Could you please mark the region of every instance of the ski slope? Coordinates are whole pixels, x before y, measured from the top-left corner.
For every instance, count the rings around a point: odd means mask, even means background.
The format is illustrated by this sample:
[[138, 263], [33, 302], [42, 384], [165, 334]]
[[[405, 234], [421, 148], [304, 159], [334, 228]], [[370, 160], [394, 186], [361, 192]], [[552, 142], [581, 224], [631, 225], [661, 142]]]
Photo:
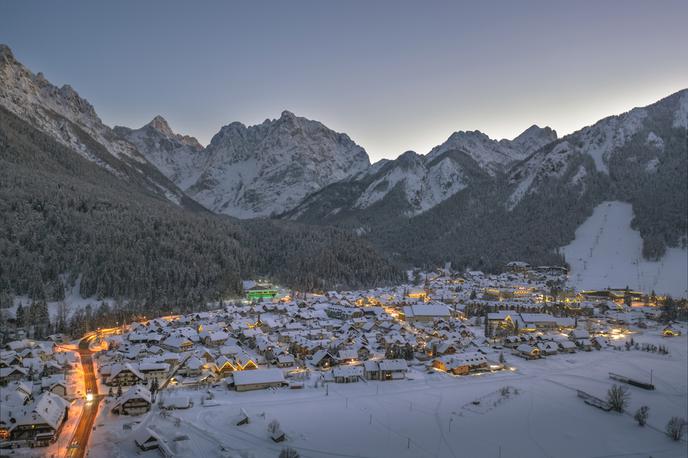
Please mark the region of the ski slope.
[[593, 213], [576, 231], [575, 240], [561, 250], [571, 268], [569, 283], [576, 288], [588, 289], [628, 287], [650, 293], [653, 289], [658, 294], [669, 294], [675, 297], [688, 297], [688, 250], [679, 248], [669, 248], [663, 258], [656, 262], [645, 260], [642, 256], [642, 240], [639, 232], [631, 228], [633, 213], [631, 204], [615, 201], [603, 203], [596, 207]]

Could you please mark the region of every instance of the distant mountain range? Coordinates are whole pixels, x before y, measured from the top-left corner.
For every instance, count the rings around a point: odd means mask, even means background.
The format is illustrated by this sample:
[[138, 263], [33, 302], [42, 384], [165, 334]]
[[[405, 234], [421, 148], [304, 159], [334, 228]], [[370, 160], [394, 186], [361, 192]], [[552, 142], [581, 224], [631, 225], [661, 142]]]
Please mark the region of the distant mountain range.
[[573, 239], [574, 231], [599, 203], [609, 200], [631, 202], [635, 213], [634, 227], [642, 233], [645, 257], [659, 259], [667, 246], [685, 245], [688, 223], [688, 138], [688, 90], [682, 90], [651, 105], [605, 119], [559, 139], [552, 128], [533, 126], [512, 140], [495, 140], [478, 131], [456, 133], [424, 155], [409, 150], [393, 160], [383, 160], [371, 165], [366, 151], [344, 134], [335, 132], [322, 124], [284, 111], [279, 118], [248, 127], [235, 121], [223, 127], [205, 148], [193, 137], [175, 133], [160, 115], [139, 129], [104, 126], [91, 105], [68, 86], [54, 87], [39, 72], [36, 76], [15, 59], [8, 47], [0, 45], [0, 107], [115, 177], [158, 199], [170, 202], [181, 211], [203, 214], [207, 212], [244, 219], [267, 218], [296, 232], [329, 225], [373, 244], [394, 265], [434, 266], [451, 260], [455, 266], [495, 270], [508, 260], [521, 259], [535, 263], [565, 263], [558, 250]]

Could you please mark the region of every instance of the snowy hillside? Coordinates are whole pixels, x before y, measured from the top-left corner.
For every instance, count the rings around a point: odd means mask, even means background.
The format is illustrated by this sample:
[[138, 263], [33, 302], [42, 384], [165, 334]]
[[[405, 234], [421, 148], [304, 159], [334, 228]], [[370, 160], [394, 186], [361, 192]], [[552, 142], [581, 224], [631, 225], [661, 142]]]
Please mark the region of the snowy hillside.
[[606, 202], [595, 208], [593, 215], [577, 229], [575, 240], [561, 250], [571, 267], [570, 283], [577, 288], [590, 289], [611, 287], [622, 288], [626, 286], [649, 293], [653, 290], [659, 294], [668, 294], [679, 297], [688, 297], [688, 250], [678, 248], [669, 248], [663, 258], [657, 262], [648, 261], [642, 258], [642, 240], [639, 233], [630, 227], [633, 216], [632, 205], [621, 202]]
[[146, 159], [131, 143], [122, 140], [109, 127], [102, 123], [93, 106], [79, 95], [71, 86], [67, 85], [58, 88], [50, 83], [42, 73], [34, 74], [15, 58], [9, 47], [0, 43], [0, 105], [49, 136], [118, 177], [140, 184], [156, 194], [164, 195], [168, 200], [180, 204], [184, 198], [180, 190], [153, 166]]
[[374, 180], [368, 185], [355, 203], [355, 208], [364, 209], [380, 201], [393, 189], [400, 185], [411, 210], [406, 213], [410, 215], [421, 213], [433, 207], [466, 187], [462, 169], [458, 163], [446, 157], [429, 165], [425, 157], [410, 151], [405, 153], [387, 167], [380, 173], [376, 175]]

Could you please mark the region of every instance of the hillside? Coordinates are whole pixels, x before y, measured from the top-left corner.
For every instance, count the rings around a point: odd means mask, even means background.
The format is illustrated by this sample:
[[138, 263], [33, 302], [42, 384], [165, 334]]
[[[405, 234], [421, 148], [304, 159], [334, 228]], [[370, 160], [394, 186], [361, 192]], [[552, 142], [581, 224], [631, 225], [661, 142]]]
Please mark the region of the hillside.
[[546, 144], [527, 142], [532, 151], [513, 162], [502, 142], [493, 141], [478, 133], [456, 133], [450, 139], [449, 144], [461, 144], [463, 149], [435, 148], [428, 156], [407, 153], [347, 180], [329, 186], [311, 195], [282, 217], [316, 224], [335, 224], [365, 235], [384, 251], [406, 264], [432, 266], [451, 261], [454, 266], [498, 270], [509, 260], [522, 259], [535, 264], [564, 263], [558, 249], [573, 240], [576, 228], [587, 219], [602, 201], [615, 200], [631, 203], [635, 216], [631, 225], [642, 235], [642, 255], [649, 260], [660, 260], [668, 248], [685, 246], [688, 229], [688, 144], [686, 129], [688, 114], [688, 90], [683, 90], [649, 106], [611, 117], [559, 139], [544, 129], [539, 136]]
[[126, 299], [166, 308], [185, 307], [241, 291], [240, 279], [261, 274], [294, 287], [319, 288], [371, 285], [400, 279], [400, 272], [385, 261], [364, 241], [338, 229], [309, 228], [302, 225], [270, 222], [241, 222], [207, 212], [186, 210], [142, 186], [120, 179], [0, 106], [0, 259], [0, 289], [6, 302], [9, 294], [27, 295], [35, 299], [61, 299], [65, 286], [70, 287], [80, 277], [81, 295]]

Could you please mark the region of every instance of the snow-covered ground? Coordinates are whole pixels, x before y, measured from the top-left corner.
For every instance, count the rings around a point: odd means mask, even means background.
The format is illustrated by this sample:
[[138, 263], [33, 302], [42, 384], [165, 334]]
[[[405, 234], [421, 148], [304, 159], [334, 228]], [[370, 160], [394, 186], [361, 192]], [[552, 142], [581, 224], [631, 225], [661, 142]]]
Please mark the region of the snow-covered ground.
[[[80, 293], [80, 277], [75, 283], [73, 287], [66, 289], [65, 294], [65, 299], [62, 301], [52, 301], [48, 302], [48, 310], [50, 318], [53, 322], [58, 316], [59, 308], [62, 303], [66, 304], [67, 312], [67, 317], [69, 317], [77, 310], [86, 308], [90, 304], [94, 313], [96, 312], [101, 303], [106, 303], [111, 306], [115, 303], [115, 299], [109, 298], [99, 299], [95, 296], [83, 298]], [[31, 304], [32, 300], [27, 296], [15, 296], [13, 305], [5, 310], [9, 317], [14, 318], [16, 315], [16, 309], [20, 303], [25, 309]]]
[[639, 232], [630, 228], [633, 213], [631, 204], [620, 202], [605, 202], [594, 209], [593, 215], [584, 222], [576, 231], [576, 239], [561, 250], [571, 268], [570, 283], [577, 288], [587, 289], [622, 288], [626, 286], [649, 293], [653, 290], [658, 294], [669, 294], [676, 297], [688, 297], [688, 250], [679, 248], [669, 248], [663, 258], [656, 262], [645, 260], [642, 256], [642, 240]]
[[[116, 417], [103, 410], [91, 443], [91, 456], [134, 456], [137, 450], [133, 443], [131, 431], [122, 429], [125, 422], [140, 421], [160, 431], [176, 449], [178, 456], [237, 456], [274, 457], [287, 446], [297, 449], [302, 457], [529, 457], [602, 457], [621, 456], [686, 457], [688, 443], [674, 443], [662, 433], [670, 416], [685, 416], [688, 409], [687, 333], [680, 337], [662, 339], [659, 326], [633, 336], [636, 342], [669, 346], [669, 356], [635, 350], [625, 351], [606, 350], [557, 355], [533, 362], [507, 355], [507, 363], [517, 370], [481, 375], [456, 377], [441, 373], [428, 374], [420, 370], [411, 371], [413, 380], [343, 384], [329, 384], [327, 391], [310, 383], [302, 390], [282, 389], [241, 393], [215, 388], [213, 406], [201, 407], [202, 390], [166, 391], [163, 396], [190, 395], [195, 406], [190, 409], [173, 411], [170, 418], [161, 416], [157, 406], [145, 417]], [[651, 369], [656, 390], [651, 392], [629, 386], [631, 396], [628, 414], [605, 412], [584, 403], [575, 393], [578, 388], [602, 398], [613, 382], [608, 376], [609, 371], [644, 380], [649, 379]], [[287, 437], [286, 442], [278, 445], [269, 439], [266, 426], [273, 419], [278, 420]], [[638, 427], [631, 415], [642, 404], [650, 407], [648, 427]], [[247, 412], [251, 422], [244, 426], [234, 426], [241, 407]], [[512, 388], [509, 398], [503, 398], [499, 392], [505, 385]], [[157, 456], [158, 451], [140, 453], [145, 456]]]

